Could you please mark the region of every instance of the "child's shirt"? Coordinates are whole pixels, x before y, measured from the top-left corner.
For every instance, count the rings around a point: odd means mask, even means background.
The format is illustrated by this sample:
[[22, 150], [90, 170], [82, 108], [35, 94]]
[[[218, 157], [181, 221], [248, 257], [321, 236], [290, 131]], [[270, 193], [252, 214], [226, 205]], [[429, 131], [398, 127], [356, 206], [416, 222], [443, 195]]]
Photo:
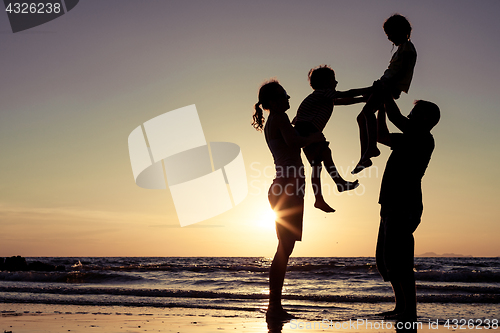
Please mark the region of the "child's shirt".
[[417, 56], [416, 49], [410, 40], [399, 45], [398, 49], [393, 55], [389, 65], [380, 80], [392, 87], [404, 92], [408, 93], [412, 78]]
[[298, 122], [307, 122], [311, 123], [321, 132], [323, 131], [332, 114], [334, 106], [334, 101], [336, 92], [331, 89], [322, 89], [320, 90], [316, 90], [305, 98], [300, 105], [296, 115], [292, 122], [294, 125]]

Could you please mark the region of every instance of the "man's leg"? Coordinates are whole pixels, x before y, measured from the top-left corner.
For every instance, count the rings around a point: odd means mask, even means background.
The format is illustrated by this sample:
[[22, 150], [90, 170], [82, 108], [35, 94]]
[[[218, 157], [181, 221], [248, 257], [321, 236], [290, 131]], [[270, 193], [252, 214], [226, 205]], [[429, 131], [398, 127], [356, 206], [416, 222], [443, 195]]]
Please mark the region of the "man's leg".
[[413, 268], [414, 252], [414, 236], [408, 229], [406, 235], [402, 236], [402, 240], [401, 247], [403, 248], [403, 252], [406, 257], [403, 261], [407, 264], [402, 265], [401, 269], [395, 282], [399, 286], [404, 302], [404, 311], [398, 314], [399, 319], [411, 320], [416, 319], [417, 315], [416, 286]]
[[416, 287], [415, 279], [412, 271], [412, 274], [408, 274], [408, 276], [402, 279], [399, 283], [400, 289], [404, 298], [404, 303], [405, 307], [403, 313], [399, 314], [399, 317], [403, 319], [416, 319], [417, 315]]
[[396, 303], [396, 318], [402, 320], [415, 320], [417, 316], [416, 287], [414, 272], [414, 239], [413, 234], [420, 222], [420, 214], [413, 214], [406, 212], [395, 214], [387, 220], [387, 224], [386, 235], [389, 240], [386, 247], [387, 253], [386, 258], [388, 269], [389, 277], [395, 293]]
[[394, 314], [399, 314], [404, 312], [406, 305], [406, 303], [404, 293], [402, 286], [402, 284], [398, 281], [390, 281], [392, 286], [395, 297], [395, 305]]
[[[376, 263], [379, 274], [383, 277], [384, 281], [389, 281], [389, 277], [387, 268], [385, 255], [387, 245], [386, 242], [386, 226], [385, 217], [381, 217], [376, 248]], [[377, 314], [377, 315], [386, 317], [390, 317], [404, 311], [404, 299], [400, 285], [397, 283], [390, 281], [393, 288], [394, 293], [396, 302], [394, 310], [387, 311]]]

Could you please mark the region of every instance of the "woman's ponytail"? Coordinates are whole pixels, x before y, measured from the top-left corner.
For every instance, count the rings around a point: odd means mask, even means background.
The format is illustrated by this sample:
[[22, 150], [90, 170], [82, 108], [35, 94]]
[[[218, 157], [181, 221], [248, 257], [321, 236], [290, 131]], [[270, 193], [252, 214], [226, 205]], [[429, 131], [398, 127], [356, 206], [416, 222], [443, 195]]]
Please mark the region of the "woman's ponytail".
[[276, 79], [271, 79], [271, 80], [264, 82], [262, 86], [260, 87], [258, 97], [258, 103], [256, 103], [254, 107], [255, 111], [253, 115], [253, 119], [252, 126], [258, 131], [262, 131], [265, 123], [262, 107], [266, 110], [270, 110], [271, 102], [276, 100], [280, 94], [284, 94], [284, 90]]
[[265, 122], [262, 108], [260, 107], [261, 103], [261, 102], [259, 102], [254, 105], [255, 111], [253, 115], [253, 119], [252, 126], [258, 131], [262, 131], [264, 125], [264, 121]]

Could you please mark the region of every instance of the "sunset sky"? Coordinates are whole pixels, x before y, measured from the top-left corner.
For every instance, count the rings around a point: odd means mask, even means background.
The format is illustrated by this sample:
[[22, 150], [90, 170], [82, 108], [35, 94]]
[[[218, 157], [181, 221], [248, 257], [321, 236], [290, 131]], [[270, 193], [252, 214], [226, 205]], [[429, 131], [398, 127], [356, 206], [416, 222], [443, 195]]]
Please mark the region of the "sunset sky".
[[[410, 91], [397, 101], [403, 113], [408, 114], [415, 99], [434, 101], [442, 110], [441, 121], [433, 131], [437, 145], [423, 181], [424, 215], [416, 234], [416, 253], [432, 252], [482, 256], [500, 256], [500, 206], [499, 202], [500, 126], [499, 90], [500, 86], [500, 0], [481, 1], [318, 1], [208, 0], [193, 1], [85, 0], [64, 16], [37, 27], [13, 34], [6, 13], [0, 14], [0, 40], [2, 52], [0, 70], [0, 256], [273, 256], [277, 242], [266, 193], [273, 176], [273, 161], [262, 134], [250, 127], [252, 111], [261, 82], [272, 77], [278, 78], [291, 97], [290, 120], [302, 100], [312, 91], [306, 78], [310, 68], [326, 63], [336, 70], [339, 90], [368, 86], [382, 75], [394, 51], [381, 26], [386, 18], [397, 12], [407, 16], [413, 25], [412, 40], [419, 55]], [[157, 115], [195, 103], [207, 141], [236, 142], [242, 149], [250, 192], [244, 201], [226, 213], [189, 227], [180, 227], [169, 190], [145, 190], [134, 184], [126, 139], [133, 129]], [[379, 219], [378, 195], [382, 173], [391, 150], [385, 147], [373, 167], [357, 175], [362, 185], [357, 191], [341, 194], [325, 188], [325, 200], [338, 211], [328, 215], [314, 208], [309, 181], [305, 204], [303, 241], [295, 247], [294, 256], [374, 256]], [[356, 117], [361, 109], [360, 105], [338, 106], [324, 132], [340, 170], [347, 180], [355, 179], [350, 173], [360, 155]], [[324, 178], [324, 185], [333, 189], [333, 181]]]

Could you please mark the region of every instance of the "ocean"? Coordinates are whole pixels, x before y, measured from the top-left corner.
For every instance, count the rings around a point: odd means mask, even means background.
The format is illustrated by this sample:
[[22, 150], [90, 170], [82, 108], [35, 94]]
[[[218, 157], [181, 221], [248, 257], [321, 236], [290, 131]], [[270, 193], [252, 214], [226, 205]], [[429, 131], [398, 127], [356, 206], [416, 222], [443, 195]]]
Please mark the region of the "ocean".
[[[263, 317], [263, 311], [267, 307], [268, 283], [268, 272], [272, 258], [254, 257], [53, 257], [40, 258], [25, 258], [29, 263], [35, 261], [65, 266], [66, 271], [48, 272], [22, 271], [16, 272], [0, 271], [0, 308], [2, 313], [12, 312], [20, 306], [29, 312], [30, 306], [38, 309], [40, 304], [44, 304], [99, 308], [103, 312], [109, 311], [162, 313], [170, 308], [205, 309], [213, 313], [219, 310], [232, 310], [241, 315], [251, 317]], [[374, 257], [294, 257], [290, 260], [283, 293], [284, 307], [292, 313], [306, 320], [326, 320], [340, 321], [367, 317], [372, 314], [393, 309], [394, 304], [392, 290], [389, 283], [384, 282], [377, 272]], [[452, 319], [500, 320], [500, 258], [415, 258], [419, 320], [437, 320], [441, 323]]]

